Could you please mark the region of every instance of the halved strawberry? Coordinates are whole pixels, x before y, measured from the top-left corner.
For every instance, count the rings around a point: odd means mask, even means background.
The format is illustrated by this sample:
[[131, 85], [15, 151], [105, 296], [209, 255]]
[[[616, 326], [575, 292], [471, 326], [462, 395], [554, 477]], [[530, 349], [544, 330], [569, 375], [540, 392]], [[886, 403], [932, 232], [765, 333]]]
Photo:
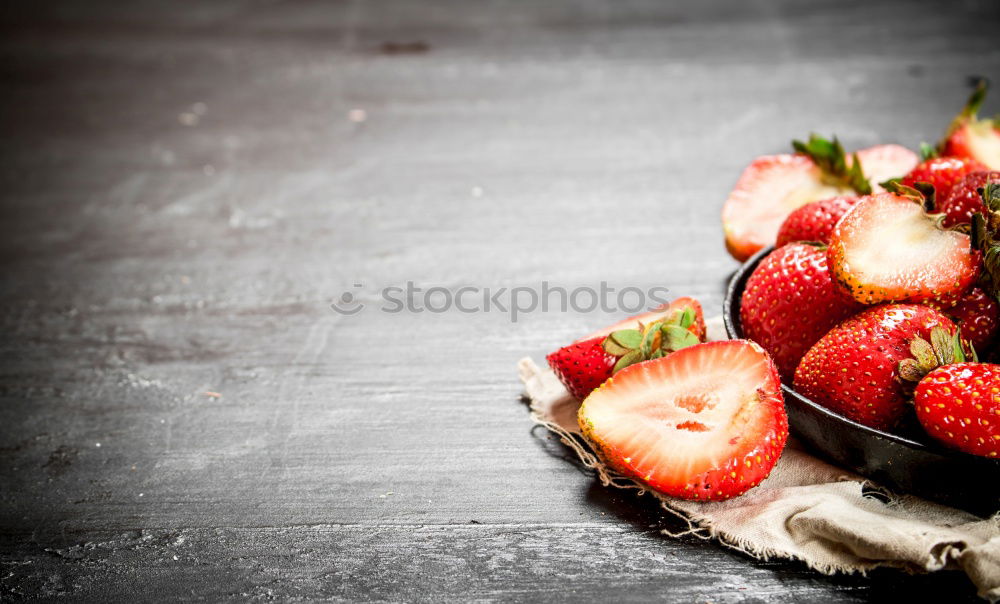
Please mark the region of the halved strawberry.
[[941, 229], [934, 218], [926, 214], [916, 198], [920, 194], [910, 188], [911, 197], [890, 193], [873, 194], [862, 199], [837, 224], [832, 234], [828, 254], [830, 269], [835, 281], [858, 302], [869, 304], [890, 301], [919, 301], [959, 294], [972, 284], [978, 273], [979, 254], [971, 251], [969, 237], [962, 233]]
[[828, 141], [813, 135], [808, 143], [794, 142], [797, 153], [758, 157], [745, 169], [726, 201], [721, 214], [727, 249], [734, 258], [743, 261], [761, 248], [774, 243], [779, 227], [790, 212], [810, 202], [841, 195], [866, 194], [879, 189], [869, 184], [905, 174], [920, 161], [914, 153], [898, 145], [882, 145], [859, 151], [848, 159], [838, 140]]
[[701, 305], [694, 298], [682, 297], [657, 309], [635, 316], [593, 333], [546, 356], [546, 360], [556, 375], [572, 395], [581, 400], [620, 369], [630, 364], [664, 355], [677, 349], [704, 341], [706, 332]]
[[944, 139], [939, 145], [940, 154], [974, 159], [993, 170], [1000, 170], [1000, 123], [992, 119], [978, 119], [977, 114], [985, 98], [988, 86], [986, 80], [981, 80], [958, 116], [951, 123]]
[[926, 182], [934, 187], [936, 199], [940, 201], [946, 198], [954, 186], [969, 174], [974, 172], [986, 170], [986, 167], [975, 159], [959, 157], [938, 156], [929, 158], [923, 161], [901, 179], [901, 183], [910, 187], [915, 187], [917, 183]]
[[613, 325], [594, 332], [580, 340], [590, 339], [600, 336], [607, 336], [613, 332], [628, 329], [639, 329], [641, 325], [648, 325], [657, 321], [666, 320], [689, 308], [694, 314], [694, 320], [688, 330], [704, 342], [706, 332], [702, 308], [697, 299], [689, 297], [679, 297], [671, 302], [648, 312], [625, 319]]
[[581, 406], [578, 417], [582, 432], [603, 461], [613, 469], [661, 493], [686, 499], [719, 500], [740, 495], [766, 478], [782, 453], [788, 434], [788, 423], [776, 368], [766, 352], [754, 343], [744, 340], [729, 340], [696, 345], [655, 360], [643, 362], [624, 369], [590, 395]]
[[779, 229], [775, 245], [777, 249], [791, 242], [813, 242], [827, 244], [834, 227], [846, 212], [856, 204], [860, 197], [854, 196], [838, 196], [809, 203], [790, 213]]

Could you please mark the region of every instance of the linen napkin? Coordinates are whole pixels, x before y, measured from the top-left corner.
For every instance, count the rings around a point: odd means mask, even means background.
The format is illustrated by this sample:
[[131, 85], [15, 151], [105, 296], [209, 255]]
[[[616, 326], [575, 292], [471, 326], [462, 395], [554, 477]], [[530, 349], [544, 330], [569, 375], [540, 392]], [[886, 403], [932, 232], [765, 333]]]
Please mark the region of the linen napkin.
[[[912, 572], [929, 572], [945, 569], [962, 569], [976, 586], [980, 596], [993, 602], [1000, 601], [1000, 513], [986, 519], [910, 495], [893, 494], [881, 489], [878, 499], [865, 493], [876, 487], [859, 476], [829, 464], [809, 454], [791, 438], [783, 454], [768, 478], [744, 495], [722, 502], [691, 502], [648, 491], [658, 499], [663, 509], [688, 521], [689, 532], [716, 541], [758, 559], [782, 558], [797, 560], [824, 574], [864, 572], [877, 567], [895, 567]], [[569, 394], [549, 367], [541, 368], [528, 357], [518, 362], [518, 370], [530, 403], [532, 419], [560, 437], [562, 442], [574, 450], [584, 466], [592, 469], [603, 485], [646, 493], [645, 488], [605, 466], [590, 449], [580, 434], [576, 418], [579, 402]], [[719, 317], [709, 321], [709, 339], [725, 339]]]

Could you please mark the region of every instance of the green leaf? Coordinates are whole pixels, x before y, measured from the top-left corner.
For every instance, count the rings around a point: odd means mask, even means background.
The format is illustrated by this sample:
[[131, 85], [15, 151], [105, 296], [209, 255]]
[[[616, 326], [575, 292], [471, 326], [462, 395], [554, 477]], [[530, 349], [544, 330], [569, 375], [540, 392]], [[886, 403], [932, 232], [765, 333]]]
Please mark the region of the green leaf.
[[652, 352], [649, 356], [650, 360], [660, 358], [665, 355], [662, 348], [658, 348]]
[[952, 335], [945, 328], [938, 326], [931, 329], [931, 344], [938, 361], [940, 365], [946, 365], [954, 362], [954, 350], [952, 342]]
[[920, 150], [920, 155], [922, 160], [925, 161], [939, 156], [936, 147], [925, 142], [921, 142], [919, 150]]
[[634, 349], [640, 346], [644, 335], [639, 330], [633, 329], [625, 329], [611, 333], [609, 337], [622, 347], [629, 349]]
[[612, 374], [616, 373], [626, 367], [644, 360], [643, 356], [639, 350], [632, 350], [618, 360], [612, 370]]
[[962, 110], [959, 117], [964, 117], [968, 119], [975, 119], [985, 99], [989, 85], [989, 81], [985, 78], [979, 78], [974, 89]]
[[911, 382], [918, 382], [922, 379], [926, 372], [924, 372], [918, 361], [911, 359], [902, 359], [898, 365], [898, 372], [901, 379]]
[[984, 250], [987, 242], [986, 220], [983, 214], [979, 212], [974, 212], [971, 219], [970, 240], [970, 245], [973, 250]]
[[652, 344], [663, 323], [661, 320], [650, 325], [646, 330], [641, 343], [640, 349], [644, 357], [648, 359], [652, 352]]
[[919, 337], [914, 337], [910, 343], [910, 351], [916, 361], [925, 373], [938, 365], [938, 360], [931, 344]]
[[622, 346], [609, 336], [602, 343], [602, 347], [607, 353], [617, 357], [627, 354], [631, 349]]
[[957, 329], [953, 337], [953, 356], [954, 362], [963, 362], [966, 360], [964, 352], [958, 330]]
[[861, 164], [855, 153], [849, 169], [847, 165], [846, 154], [839, 140], [835, 137], [830, 141], [812, 133], [807, 143], [795, 140], [791, 143], [795, 151], [809, 156], [820, 169], [825, 180], [836, 186], [853, 189], [860, 194], [870, 194], [872, 191], [870, 183], [863, 173]]
[[968, 342], [969, 356], [973, 362], [979, 362], [979, 358], [977, 353], [972, 343]]
[[671, 351], [676, 351], [700, 343], [697, 337], [686, 329], [677, 326], [669, 325], [665, 325], [661, 330], [664, 337], [662, 347]]
[[686, 329], [690, 327], [694, 322], [695, 318], [695, 314], [694, 310], [689, 307], [686, 307], [680, 317], [679, 326]]

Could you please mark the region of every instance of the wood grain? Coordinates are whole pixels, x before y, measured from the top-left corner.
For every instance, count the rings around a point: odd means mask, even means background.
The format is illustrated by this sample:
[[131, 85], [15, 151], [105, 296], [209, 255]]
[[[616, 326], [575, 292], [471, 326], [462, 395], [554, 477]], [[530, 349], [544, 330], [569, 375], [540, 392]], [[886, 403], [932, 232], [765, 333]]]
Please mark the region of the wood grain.
[[[940, 592], [953, 601], [974, 596], [962, 577], [949, 573], [915, 579], [890, 571], [862, 577], [823, 577], [795, 563], [760, 563], [696, 539], [671, 540], [654, 534], [664, 520], [632, 497], [606, 492], [530, 425], [513, 365], [605, 322], [616, 313], [535, 312], [512, 322], [505, 312], [389, 314], [377, 310], [380, 289], [412, 281], [424, 287], [532, 287], [545, 280], [561, 285], [663, 286], [717, 309], [733, 263], [722, 249], [717, 212], [744, 164], [812, 131], [838, 134], [848, 147], [935, 139], [964, 99], [968, 75], [1000, 76], [996, 3], [968, 2], [959, 9], [932, 2], [485, 2], [260, 2], [229, 0], [207, 4], [50, 3], [1, 9], [0, 249], [0, 360], [0, 598], [37, 595], [98, 601], [129, 596], [184, 599], [505, 600], [830, 601]], [[348, 318], [328, 307], [344, 290], [356, 293], [370, 307]]]

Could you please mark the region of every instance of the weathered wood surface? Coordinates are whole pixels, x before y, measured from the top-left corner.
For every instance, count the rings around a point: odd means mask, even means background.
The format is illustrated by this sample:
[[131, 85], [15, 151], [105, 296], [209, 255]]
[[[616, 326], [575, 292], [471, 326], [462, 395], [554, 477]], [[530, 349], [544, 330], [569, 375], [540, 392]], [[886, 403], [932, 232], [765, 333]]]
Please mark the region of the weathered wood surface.
[[531, 430], [513, 364], [607, 320], [602, 313], [531, 313], [512, 323], [504, 313], [335, 314], [328, 304], [360, 281], [359, 296], [373, 306], [382, 287], [413, 281], [425, 287], [575, 285], [664, 286], [718, 309], [725, 279], [735, 265], [723, 251], [717, 211], [739, 171], [756, 154], [785, 150], [791, 137], [836, 132], [848, 146], [933, 140], [964, 98], [968, 75], [1000, 76], [997, 3], [703, 2], [242, 2], [206, 3], [31, 3], [1, 9], [0, 292], [3, 296], [0, 398], [0, 599], [34, 596], [88, 600], [233, 597], [371, 600], [658, 600], [684, 602], [829, 601], [947, 594], [947, 601], [975, 598], [963, 577], [952, 572], [918, 578], [883, 570], [868, 577], [823, 577], [795, 563], [758, 562], [698, 539], [660, 537], [656, 527], [680, 528], [640, 500], [597, 487], [544, 433]]

